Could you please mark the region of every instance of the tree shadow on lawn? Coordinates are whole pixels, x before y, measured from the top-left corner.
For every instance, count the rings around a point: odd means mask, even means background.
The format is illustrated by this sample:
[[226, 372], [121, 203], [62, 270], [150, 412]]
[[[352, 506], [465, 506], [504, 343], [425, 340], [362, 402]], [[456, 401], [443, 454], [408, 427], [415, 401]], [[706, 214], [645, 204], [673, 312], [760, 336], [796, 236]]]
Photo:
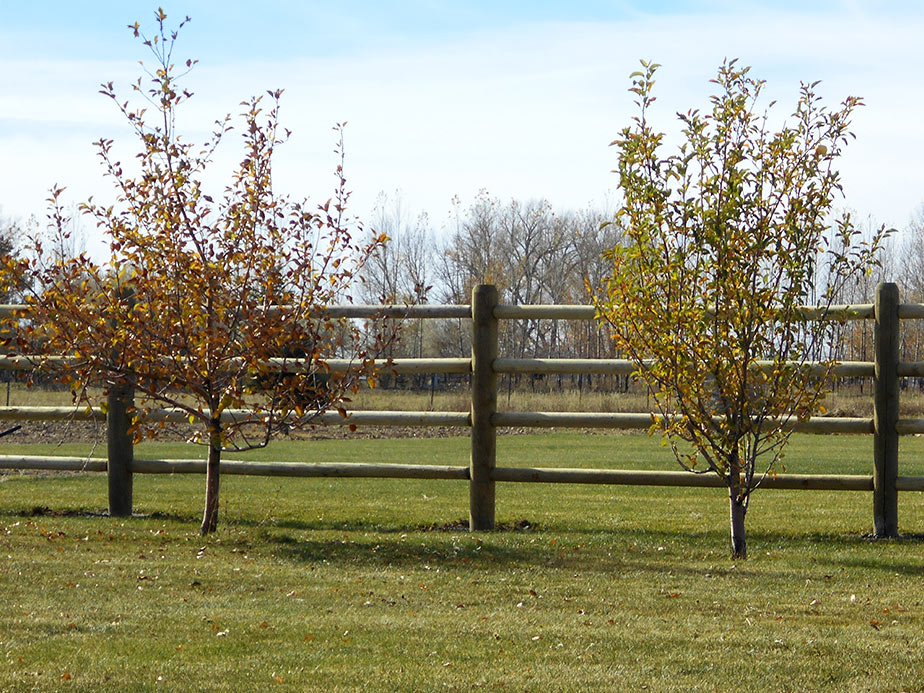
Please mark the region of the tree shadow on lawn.
[[734, 577], [738, 579], [749, 575], [786, 578], [791, 576], [791, 571], [768, 570], [764, 567], [740, 562], [736, 564], [729, 559], [723, 563], [712, 560], [689, 560], [683, 557], [650, 551], [610, 550], [569, 546], [552, 546], [549, 541], [534, 543], [513, 540], [498, 533], [479, 535], [450, 536], [442, 535], [424, 537], [408, 529], [408, 538], [399, 540], [393, 537], [346, 536], [325, 539], [268, 533], [261, 537], [273, 555], [282, 560], [305, 564], [349, 565], [376, 568], [388, 567], [406, 569], [437, 567], [475, 571], [485, 569], [546, 569], [586, 577], [601, 577], [608, 580], [635, 575], [648, 575], [647, 581], [657, 582], [669, 574], [677, 578], [711, 578]]
[[[790, 565], [813, 566], [820, 570], [843, 568], [913, 576], [924, 576], [924, 560], [915, 552], [896, 556], [888, 547], [924, 544], [924, 534], [906, 534], [894, 539], [879, 539], [862, 533], [815, 533], [799, 534], [759, 531], [749, 533], [750, 560], [734, 562], [726, 552], [727, 538], [724, 528], [693, 530], [609, 530], [548, 526], [525, 520], [498, 523], [494, 531], [469, 533], [467, 520], [459, 519], [438, 523], [394, 525], [368, 519], [353, 519], [348, 521], [279, 519], [271, 521], [233, 516], [223, 520], [225, 529], [243, 529], [249, 537], [215, 537], [232, 543], [265, 544], [277, 557], [301, 563], [345, 562], [351, 564], [417, 566], [423, 564], [544, 566], [603, 573], [640, 572], [664, 573], [667, 569], [678, 575], [714, 577], [756, 575], [785, 578], [792, 576], [792, 569], [767, 567], [770, 561], [777, 565], [781, 557]], [[0, 512], [0, 516], [80, 518], [97, 523], [108, 521], [108, 513], [81, 509], [51, 509], [43, 505], [30, 508]], [[157, 511], [133, 516], [133, 521], [165, 521], [196, 528], [198, 516]], [[339, 533], [333, 538], [312, 538], [314, 533]], [[763, 559], [766, 552], [774, 558]]]
[[[794, 537], [788, 535], [755, 533], [752, 538], [753, 557], [746, 561], [733, 561], [727, 552], [725, 532], [712, 531], [681, 533], [663, 531], [594, 533], [528, 529], [511, 529], [472, 534], [455, 522], [436, 527], [406, 527], [396, 530], [369, 527], [359, 531], [372, 532], [379, 536], [347, 534], [332, 538], [316, 538], [309, 534], [301, 536], [268, 528], [260, 537], [280, 559], [304, 563], [348, 563], [353, 565], [418, 567], [424, 564], [476, 568], [489, 566], [540, 567], [613, 577], [631, 574], [649, 574], [660, 580], [667, 572], [679, 578], [731, 578], [792, 579], [794, 571], [827, 573], [839, 567], [905, 575], [922, 575], [924, 561], [876, 549], [878, 542], [860, 534], [816, 534]], [[883, 543], [920, 544], [920, 534]], [[331, 524], [326, 531], [342, 532], [346, 528]], [[764, 558], [764, 549], [769, 547], [772, 558]]]

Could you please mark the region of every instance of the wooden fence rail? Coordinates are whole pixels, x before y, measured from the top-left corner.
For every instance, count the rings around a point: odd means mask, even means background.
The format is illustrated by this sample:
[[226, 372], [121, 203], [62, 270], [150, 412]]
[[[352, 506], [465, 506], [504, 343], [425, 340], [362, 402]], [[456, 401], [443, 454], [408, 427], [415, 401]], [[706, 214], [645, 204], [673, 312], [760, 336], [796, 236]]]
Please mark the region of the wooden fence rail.
[[[307, 477], [361, 477], [468, 480], [470, 489], [470, 530], [491, 530], [495, 523], [495, 486], [497, 482], [617, 484], [713, 487], [723, 485], [718, 477], [675, 471], [645, 471], [614, 469], [512, 468], [496, 466], [496, 430], [502, 427], [648, 429], [653, 422], [650, 414], [569, 412], [497, 412], [498, 374], [582, 374], [629, 375], [635, 370], [631, 362], [617, 359], [582, 359], [502, 358], [498, 353], [498, 320], [546, 319], [553, 320], [594, 320], [596, 310], [591, 306], [530, 305], [500, 305], [496, 288], [487, 284], [474, 288], [471, 305], [381, 306], [336, 306], [328, 310], [333, 317], [366, 318], [384, 314], [393, 318], [472, 319], [472, 358], [395, 359], [388, 367], [403, 374], [437, 373], [471, 374], [471, 403], [469, 412], [351, 411], [347, 419], [335, 412], [322, 414], [312, 421], [324, 425], [422, 426], [465, 427], [471, 429], [471, 454], [468, 466], [343, 463], [321, 464], [226, 461], [221, 464], [225, 474]], [[898, 532], [898, 491], [924, 491], [924, 477], [898, 475], [898, 436], [924, 433], [924, 419], [899, 419], [898, 401], [901, 377], [924, 377], [924, 363], [899, 361], [900, 320], [924, 318], [924, 304], [900, 304], [895, 284], [880, 284], [874, 304], [833, 307], [828, 314], [810, 306], [801, 310], [803, 319], [875, 320], [875, 362], [840, 362], [833, 371], [837, 377], [874, 377], [874, 414], [873, 418], [825, 417], [790, 424], [795, 431], [820, 434], [864, 434], [873, 435], [873, 463], [870, 475], [806, 475], [784, 474], [764, 480], [766, 488], [872, 491], [874, 524], [878, 536], [895, 536]], [[106, 420], [108, 438], [107, 459], [34, 456], [0, 456], [0, 469], [108, 472], [110, 514], [131, 514], [133, 473], [204, 473], [205, 463], [200, 460], [135, 460], [127, 431], [132, 392], [116, 390], [109, 395], [107, 410], [63, 407], [0, 407], [0, 420]], [[0, 370], [32, 370], [36, 360], [21, 355], [0, 357]], [[165, 409], [151, 413], [156, 419], [185, 421], [183, 412]], [[271, 365], [280, 370], [298, 369], [298, 359], [275, 359]], [[26, 306], [0, 306], [0, 316], [18, 315]], [[330, 360], [331, 370], [342, 371], [352, 367], [347, 360]], [[230, 411], [224, 414], [230, 419], [247, 413]]]

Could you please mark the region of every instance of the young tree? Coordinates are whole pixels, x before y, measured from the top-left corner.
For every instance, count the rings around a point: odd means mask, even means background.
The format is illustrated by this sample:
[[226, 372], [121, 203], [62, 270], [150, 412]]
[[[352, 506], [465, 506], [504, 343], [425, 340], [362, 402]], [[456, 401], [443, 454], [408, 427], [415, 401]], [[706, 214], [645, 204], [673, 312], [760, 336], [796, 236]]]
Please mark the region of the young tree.
[[[132, 87], [147, 103], [137, 106], [119, 99], [111, 82], [101, 92], [118, 106], [141, 145], [132, 165], [123, 165], [116, 157], [112, 139], [96, 143], [105, 173], [116, 188], [116, 203], [109, 207], [90, 202], [82, 207], [108, 237], [111, 254], [107, 263], [98, 265], [85, 256], [44, 259], [41, 247], [23, 271], [33, 275], [26, 339], [45, 353], [74, 355], [66, 370], [58, 372], [81, 394], [93, 382], [138, 398], [134, 416], [134, 437], [155, 436], [163, 426], [162, 417], [153, 416], [157, 408], [170, 407], [198, 428], [194, 438], [208, 446], [206, 493], [201, 532], [214, 532], [218, 518], [220, 461], [223, 450], [265, 446], [275, 431], [308, 422], [330, 407], [342, 410], [343, 395], [368, 371], [376, 344], [363, 344], [357, 325], [330, 317], [327, 306], [348, 298], [356, 268], [384, 241], [379, 237], [364, 245], [353, 240], [359, 229], [345, 214], [348, 197], [342, 166], [342, 130], [338, 150], [341, 156], [334, 198], [316, 208], [274, 192], [271, 160], [285, 137], [278, 122], [279, 90], [243, 103], [242, 158], [223, 193], [210, 196], [203, 185], [216, 148], [231, 129], [229, 116], [218, 122], [212, 138], [199, 148], [182, 137], [176, 124], [179, 107], [192, 95], [179, 84], [195, 61], [175, 67], [173, 51], [178, 32], [165, 29], [166, 14], [158, 9], [156, 34], [147, 39], [136, 24], [130, 28], [154, 54], [153, 68]], [[64, 238], [70, 226], [53, 191], [50, 227]], [[327, 358], [349, 354], [357, 366], [346, 374], [329, 373]]]
[[[836, 111], [823, 107], [813, 84], [803, 84], [793, 118], [776, 131], [770, 128], [767, 111], [756, 111], [763, 84], [731, 60], [719, 68], [710, 112], [679, 113], [683, 139], [676, 154], [661, 156], [664, 133], [656, 132], [648, 121], [656, 64], [643, 63], [643, 71], [631, 75], [639, 113], [616, 141], [619, 182], [625, 201], [617, 216], [623, 231], [623, 242], [605, 253], [612, 265], [597, 304], [599, 318], [613, 325], [618, 346], [636, 364], [640, 377], [650, 386], [656, 408], [652, 430], [662, 430], [682, 468], [692, 472], [717, 474], [729, 488], [731, 550], [735, 557], [746, 557], [745, 518], [751, 495], [781, 457], [793, 423], [820, 412], [823, 389], [833, 363], [823, 357], [834, 323], [830, 320], [805, 321], [802, 304], [817, 303], [825, 315], [842, 285], [866, 270], [885, 234], [880, 229], [867, 244], [860, 241], [849, 215], [832, 220], [832, 203], [842, 187], [835, 164], [850, 136], [850, 116], [861, 100], [850, 96]], [[814, 285], [815, 267], [831, 255], [829, 280], [822, 289]]]

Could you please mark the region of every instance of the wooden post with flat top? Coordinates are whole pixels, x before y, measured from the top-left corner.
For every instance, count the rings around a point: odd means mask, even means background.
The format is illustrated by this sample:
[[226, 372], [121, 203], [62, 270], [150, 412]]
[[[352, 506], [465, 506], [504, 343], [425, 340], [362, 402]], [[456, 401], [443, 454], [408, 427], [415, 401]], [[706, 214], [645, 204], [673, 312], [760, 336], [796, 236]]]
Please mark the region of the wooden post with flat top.
[[875, 536], [880, 537], [898, 537], [897, 498], [898, 454], [899, 383], [898, 376], [899, 350], [899, 320], [898, 316], [899, 294], [897, 285], [893, 283], [881, 283], [877, 286], [875, 304], [875, 384], [874, 407], [874, 467], [873, 482]]
[[109, 514], [114, 517], [123, 517], [132, 515], [132, 503], [133, 481], [132, 474], [133, 452], [133, 441], [129, 430], [131, 423], [131, 411], [134, 407], [133, 396], [133, 388], [127, 384], [112, 384], [107, 399], [107, 435]]
[[497, 378], [493, 365], [498, 353], [498, 322], [494, 315], [494, 309], [498, 302], [498, 294], [495, 286], [483, 284], [475, 286], [472, 293], [472, 321], [471, 435], [470, 482], [470, 531], [492, 530], [495, 525], [495, 482], [490, 477], [496, 463], [496, 429], [492, 420], [497, 407]]

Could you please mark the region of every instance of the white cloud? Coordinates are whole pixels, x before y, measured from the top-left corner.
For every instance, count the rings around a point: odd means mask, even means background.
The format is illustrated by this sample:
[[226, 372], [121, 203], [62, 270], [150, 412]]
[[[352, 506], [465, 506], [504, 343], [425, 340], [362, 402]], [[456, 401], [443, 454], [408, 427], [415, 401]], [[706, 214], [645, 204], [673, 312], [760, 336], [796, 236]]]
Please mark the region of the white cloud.
[[[674, 111], [707, 104], [711, 78], [722, 58], [737, 56], [767, 82], [767, 100], [778, 98], [781, 118], [795, 104], [799, 79], [822, 79], [821, 93], [832, 107], [849, 93], [864, 95], [867, 105], [855, 118], [858, 141], [849, 148], [842, 165], [849, 206], [884, 222], [902, 226], [924, 197], [915, 168], [924, 153], [924, 137], [918, 123], [924, 104], [919, 75], [924, 65], [918, 39], [924, 27], [918, 14], [903, 21], [877, 16], [856, 5], [821, 12], [719, 9], [709, 14], [641, 17], [618, 23], [524, 23], [501, 30], [473, 32], [440, 44], [421, 40], [384, 52], [378, 49], [335, 58], [258, 61], [243, 52], [238, 64], [201, 65], [189, 80], [197, 96], [187, 114], [193, 131], [203, 137], [214, 117], [238, 110], [238, 101], [268, 88], [284, 87], [283, 124], [294, 130], [293, 140], [280, 152], [276, 178], [282, 188], [319, 199], [333, 189], [333, 123], [347, 119], [347, 169], [358, 210], [366, 214], [380, 190], [403, 189], [407, 203], [441, 221], [454, 194], [469, 201], [481, 187], [503, 197], [547, 197], [557, 205], [576, 206], [605, 197], [614, 184], [614, 154], [607, 146], [633, 114], [627, 76], [644, 56], [662, 63], [657, 85], [659, 124], [675, 132]], [[113, 78], [125, 85], [135, 69], [124, 63], [52, 64], [14, 66], [15, 80], [4, 64], [0, 116], [5, 125], [0, 135], [0, 199], [6, 211], [36, 212], [50, 182], [69, 182], [76, 195], [105, 194], [89, 142], [102, 135], [125, 134], [112, 105], [95, 93], [99, 80]], [[220, 161], [233, 165], [237, 155], [231, 150]]]

